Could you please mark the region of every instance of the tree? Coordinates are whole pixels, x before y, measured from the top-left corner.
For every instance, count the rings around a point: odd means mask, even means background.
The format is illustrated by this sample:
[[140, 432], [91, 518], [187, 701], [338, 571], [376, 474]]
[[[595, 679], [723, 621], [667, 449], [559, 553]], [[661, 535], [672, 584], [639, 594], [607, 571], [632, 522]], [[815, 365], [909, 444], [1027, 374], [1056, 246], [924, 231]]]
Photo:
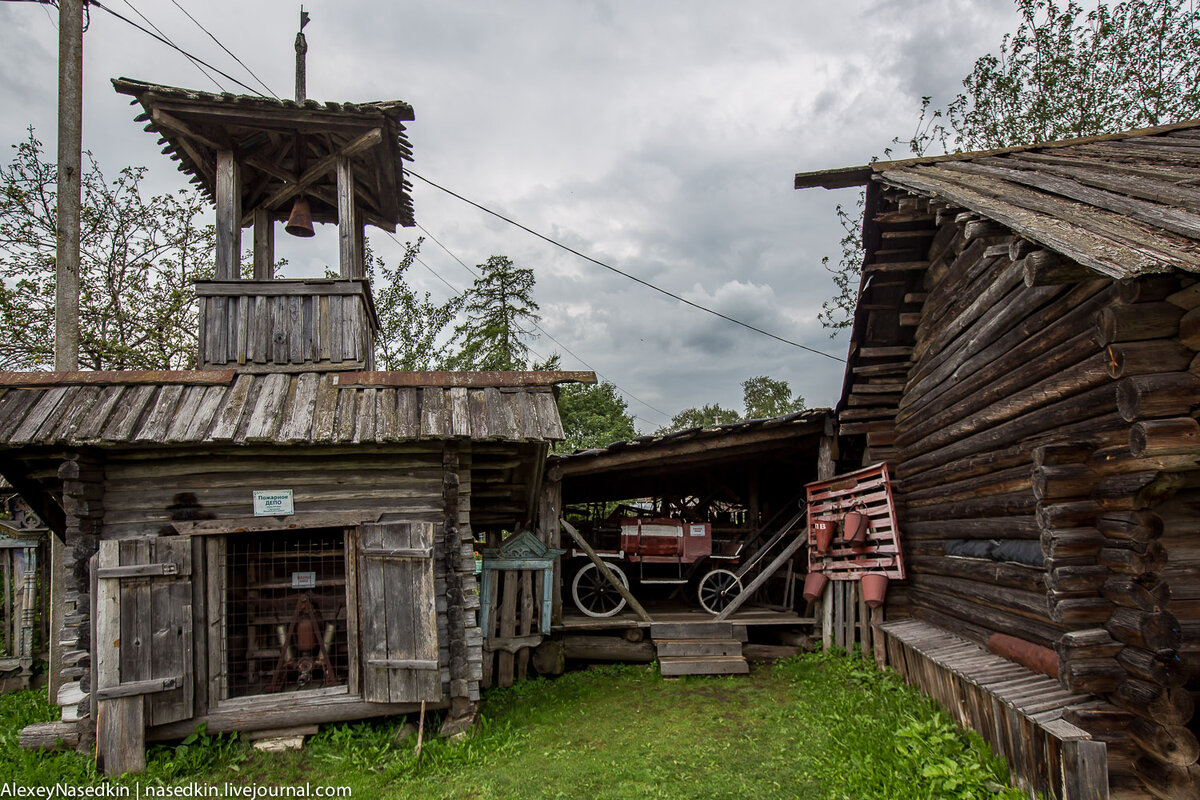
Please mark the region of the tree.
[[730, 409], [723, 408], [717, 404], [709, 404], [699, 408], [688, 408], [675, 415], [668, 426], [660, 429], [657, 433], [662, 434], [693, 428], [702, 428], [734, 423], [741, 421], [741, 417], [738, 412]]
[[965, 90], [943, 109], [929, 113], [931, 98], [923, 98], [921, 124], [907, 144], [915, 154], [921, 155], [933, 144], [945, 152], [996, 148], [1101, 134], [1119, 130], [1159, 125], [1200, 116], [1200, 5], [1179, 0], [1128, 0], [1110, 8], [1103, 3], [1085, 14], [1081, 6], [1072, 0], [1061, 10], [1053, 0], [1015, 0], [1021, 20], [1015, 33], [1004, 35], [998, 55], [988, 54], [978, 59], [963, 83]]
[[776, 380], [766, 376], [759, 376], [743, 381], [744, 413], [746, 419], [762, 419], [782, 416], [804, 410], [805, 403], [802, 397], [794, 396], [786, 381]]
[[[1020, 20], [1016, 32], [1003, 36], [998, 55], [988, 54], [977, 59], [971, 73], [963, 81], [964, 90], [942, 110], [934, 108], [931, 97], [923, 98], [918, 126], [910, 138], [893, 140], [920, 156], [936, 146], [945, 152], [1006, 147], [1169, 123], [1200, 116], [1200, 4], [1178, 0], [1128, 0], [1112, 6], [1102, 3], [1087, 13], [1073, 0], [1061, 9], [1054, 0], [1015, 0]], [[837, 267], [830, 267], [828, 257], [822, 261], [832, 273], [839, 293], [825, 304], [819, 320], [834, 333], [852, 323], [863, 255], [858, 219], [839, 207], [838, 214], [846, 234], [842, 241], [843, 253]]]
[[379, 256], [367, 255], [375, 305], [380, 324], [375, 344], [376, 367], [383, 370], [414, 371], [445, 368], [450, 358], [455, 339], [443, 335], [463, 304], [464, 298], [458, 295], [441, 304], [434, 303], [429, 292], [420, 297], [406, 282], [405, 275], [414, 262], [424, 237], [413, 243], [405, 243], [405, 254], [396, 268], [389, 268]]
[[461, 350], [450, 360], [454, 369], [501, 370], [525, 370], [529, 357], [529, 349], [524, 340], [531, 335], [525, 326], [540, 320], [538, 304], [531, 298], [535, 280], [532, 269], [517, 267], [508, 257], [493, 255], [485, 263], [478, 265], [481, 275], [470, 290], [463, 310], [466, 318], [455, 330], [455, 335], [462, 338]]
[[[108, 181], [89, 153], [82, 182], [80, 279], [80, 367], [95, 369], [181, 369], [195, 364], [198, 323], [192, 280], [213, 277], [214, 227], [201, 221], [207, 217], [208, 203], [198, 191], [188, 188], [172, 194], [146, 196], [141, 189], [144, 168], [124, 168], [115, 180]], [[30, 128], [28, 138], [15, 145], [14, 159], [0, 170], [0, 370], [48, 369], [53, 364], [57, 166], [42, 159], [42, 145]]]
[[690, 428], [710, 427], [754, 419], [761, 419], [787, 415], [805, 409], [805, 402], [801, 396], [794, 396], [787, 382], [764, 376], [758, 376], [742, 381], [744, 409], [742, 413], [713, 404], [685, 409], [674, 416], [668, 425], [658, 430], [660, 435]]
[[557, 452], [571, 452], [582, 449], [603, 448], [612, 443], [631, 439], [637, 435], [634, 419], [628, 412], [626, 402], [618, 393], [615, 385], [607, 381], [602, 381], [594, 385], [580, 384], [565, 384], [558, 388], [558, 407], [564, 430], [565, 439], [554, 447]]

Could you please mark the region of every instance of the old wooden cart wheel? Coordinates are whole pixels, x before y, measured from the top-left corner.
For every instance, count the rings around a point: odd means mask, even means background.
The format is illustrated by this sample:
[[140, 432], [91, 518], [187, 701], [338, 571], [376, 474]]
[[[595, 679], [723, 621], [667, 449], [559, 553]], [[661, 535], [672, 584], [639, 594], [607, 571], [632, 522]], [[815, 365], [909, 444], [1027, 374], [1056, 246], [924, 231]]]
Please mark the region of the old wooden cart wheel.
[[[578, 609], [588, 616], [595, 617], [609, 617], [619, 612], [626, 604], [625, 600], [593, 563], [588, 563], [579, 570], [572, 583], [572, 594], [574, 602]], [[614, 564], [606, 563], [621, 583], [628, 589], [629, 582], [622, 570]]]
[[714, 569], [706, 574], [699, 583], [699, 600], [705, 610], [713, 614], [718, 614], [728, 606], [742, 591], [742, 586], [739, 578], [731, 571], [724, 569]]

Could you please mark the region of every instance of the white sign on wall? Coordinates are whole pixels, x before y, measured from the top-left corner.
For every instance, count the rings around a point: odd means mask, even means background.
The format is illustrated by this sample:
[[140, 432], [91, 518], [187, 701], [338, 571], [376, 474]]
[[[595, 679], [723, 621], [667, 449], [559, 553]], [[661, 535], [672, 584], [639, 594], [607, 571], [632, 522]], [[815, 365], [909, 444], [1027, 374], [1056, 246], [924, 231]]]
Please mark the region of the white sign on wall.
[[289, 516], [294, 514], [293, 495], [293, 490], [289, 489], [282, 490], [256, 490], [252, 491], [254, 516]]

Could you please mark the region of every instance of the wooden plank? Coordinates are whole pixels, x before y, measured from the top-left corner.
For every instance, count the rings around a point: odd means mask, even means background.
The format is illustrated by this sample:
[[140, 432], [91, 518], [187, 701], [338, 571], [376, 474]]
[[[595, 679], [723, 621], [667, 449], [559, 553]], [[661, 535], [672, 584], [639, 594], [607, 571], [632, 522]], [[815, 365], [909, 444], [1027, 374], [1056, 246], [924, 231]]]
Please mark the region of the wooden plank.
[[446, 417], [445, 398], [446, 392], [437, 387], [426, 387], [421, 390], [420, 411], [420, 437], [441, 438], [446, 437], [448, 429]]
[[216, 416], [215, 422], [209, 438], [215, 441], [232, 441], [237, 432], [255, 380], [252, 375], [240, 375], [226, 395]]
[[[516, 618], [519, 587], [519, 576], [516, 571], [508, 570], [500, 573], [502, 588], [502, 598], [498, 615], [498, 631], [500, 639], [510, 639], [516, 635]], [[497, 655], [497, 663], [496, 684], [501, 687], [511, 686], [514, 681], [514, 658], [513, 653], [501, 650]]]
[[164, 679], [177, 673], [182, 680], [177, 687], [149, 699], [147, 724], [158, 725], [189, 718], [193, 715], [192, 632], [191, 542], [176, 538], [161, 538], [153, 542], [152, 559], [161, 563], [170, 563], [176, 566], [175, 576], [152, 579], [150, 583], [150, 601], [151, 674], [154, 679]]
[[399, 388], [396, 393], [397, 405], [397, 438], [402, 439], [416, 439], [420, 433], [420, 412], [417, 388]]
[[215, 190], [216, 220], [215, 274], [218, 279], [234, 280], [240, 277], [241, 191], [240, 167], [232, 150], [219, 150], [217, 156]]
[[318, 374], [305, 372], [298, 376], [295, 383], [295, 389], [289, 402], [277, 435], [277, 440], [290, 443], [308, 441], [316, 409], [319, 378]]
[[[530, 636], [534, 630], [534, 619], [535, 603], [533, 573], [529, 570], [520, 570], [520, 579], [521, 596], [520, 605], [520, 616], [516, 634], [520, 637]], [[528, 672], [530, 653], [529, 646], [519, 650], [516, 655], [516, 680], [525, 680]]]
[[373, 442], [375, 433], [377, 402], [376, 395], [378, 390], [372, 387], [361, 390], [357, 417], [354, 435], [354, 442]]
[[471, 438], [471, 430], [470, 410], [468, 400], [468, 389], [464, 387], [453, 387], [448, 390], [449, 399], [448, 412], [450, 423], [450, 435], [456, 437]]
[[206, 610], [205, 625], [208, 635], [207, 664], [209, 707], [217, 707], [227, 696], [226, 670], [223, 659], [226, 652], [227, 625], [223, 616], [225, 583], [227, 574], [225, 561], [226, 543], [223, 537], [213, 536], [204, 540], [206, 572], [205, 577]]
[[281, 424], [281, 411], [291, 383], [291, 376], [281, 373], [265, 376], [246, 430], [244, 440], [249, 442], [264, 441], [274, 441], [275, 435]]
[[121, 397], [121, 403], [113, 413], [99, 438], [110, 441], [125, 441], [129, 439], [143, 411], [155, 393], [155, 387], [146, 385], [132, 388], [124, 393]]
[[345, 355], [343, 351], [343, 297], [332, 296], [327, 298], [322, 298], [323, 303], [328, 301], [329, 339], [329, 361], [334, 364], [338, 364], [345, 360]]
[[62, 386], [49, 389], [41, 393], [37, 401], [27, 413], [21, 423], [7, 441], [13, 444], [27, 444], [33, 441], [33, 436], [66, 395], [68, 387]]
[[287, 303], [288, 355], [288, 363], [297, 364], [303, 363], [306, 359], [306, 341], [303, 334], [303, 318], [301, 310], [301, 297], [292, 296], [285, 299]]
[[358, 696], [361, 692], [360, 677], [361, 673], [360, 658], [362, 650], [359, 631], [359, 619], [363, 610], [359, 605], [360, 592], [358, 586], [359, 565], [358, 552], [358, 525], [347, 525], [343, 529], [346, 577], [346, 596], [351, 606], [347, 611], [348, 691], [351, 696]]
[[324, 375], [320, 377], [314, 404], [311, 439], [313, 443], [323, 443], [332, 442], [335, 425], [339, 391], [337, 385], [333, 383], [331, 375]]
[[374, 439], [378, 442], [394, 442], [399, 440], [398, 430], [396, 390], [391, 388], [380, 388], [376, 394], [375, 424]]
[[348, 442], [353, 440], [356, 428], [360, 392], [354, 389], [339, 390], [338, 399], [337, 418], [334, 433], [334, 442]]

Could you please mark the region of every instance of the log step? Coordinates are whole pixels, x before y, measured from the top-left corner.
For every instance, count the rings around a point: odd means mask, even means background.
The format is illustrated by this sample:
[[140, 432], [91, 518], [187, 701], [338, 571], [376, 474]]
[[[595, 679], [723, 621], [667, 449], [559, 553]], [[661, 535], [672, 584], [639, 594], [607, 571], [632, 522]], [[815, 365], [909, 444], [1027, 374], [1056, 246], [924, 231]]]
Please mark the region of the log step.
[[19, 737], [19, 744], [22, 749], [50, 751], [64, 749], [72, 749], [78, 745], [79, 739], [79, 730], [77, 724], [69, 722], [54, 721], [42, 723], [32, 724], [21, 730]]
[[683, 657], [660, 658], [660, 672], [665, 677], [689, 675], [712, 675], [745, 674], [749, 673], [749, 666], [745, 659], [739, 656]]
[[735, 634], [733, 622], [701, 622], [665, 623], [652, 623], [651, 628], [651, 637], [656, 640], [661, 639], [733, 639], [738, 638]]
[[685, 657], [742, 656], [742, 643], [735, 639], [656, 639], [655, 643], [657, 654], [660, 659], [679, 657]]

